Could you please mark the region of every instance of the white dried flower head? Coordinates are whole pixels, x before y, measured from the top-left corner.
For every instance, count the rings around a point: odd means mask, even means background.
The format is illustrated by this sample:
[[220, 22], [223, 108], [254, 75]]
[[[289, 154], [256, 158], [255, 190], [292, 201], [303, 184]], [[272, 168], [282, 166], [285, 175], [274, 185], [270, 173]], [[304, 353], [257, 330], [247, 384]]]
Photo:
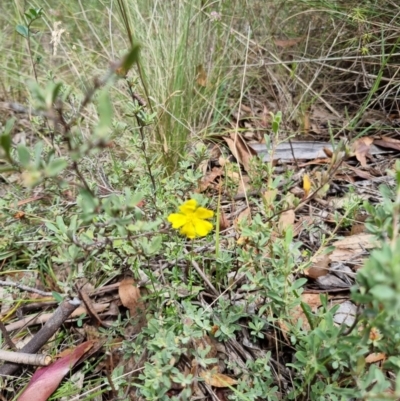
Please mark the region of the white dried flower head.
[[222, 17], [221, 18], [221, 14], [215, 11], [212, 11], [210, 14], [210, 20], [213, 21], [220, 21]]
[[61, 22], [59, 20], [58, 22], [54, 22], [53, 26], [53, 30], [51, 32], [51, 39], [50, 44], [54, 45], [53, 46], [53, 56], [57, 55], [57, 49], [61, 41], [61, 36], [65, 31], [65, 29], [60, 29]]

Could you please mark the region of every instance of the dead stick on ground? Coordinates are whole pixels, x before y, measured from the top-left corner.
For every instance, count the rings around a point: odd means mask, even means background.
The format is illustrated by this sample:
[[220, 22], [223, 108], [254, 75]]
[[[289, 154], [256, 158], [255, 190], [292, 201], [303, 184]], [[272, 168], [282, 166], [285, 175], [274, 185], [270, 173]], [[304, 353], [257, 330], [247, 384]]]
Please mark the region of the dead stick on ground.
[[[44, 314], [31, 315], [24, 318], [15, 322], [10, 323], [5, 326], [7, 332], [12, 332], [10, 331], [18, 330], [25, 327], [35, 325], [42, 325], [48, 322], [52, 317], [54, 313], [48, 313]], [[84, 314], [87, 314], [87, 310], [84, 306], [80, 306], [72, 312], [67, 320], [69, 321], [74, 318], [78, 317]], [[110, 303], [105, 303], [103, 304], [94, 304], [93, 307], [98, 313], [102, 312], [109, 307]]]
[[[35, 335], [30, 342], [21, 349], [21, 352], [30, 354], [38, 352], [61, 326], [74, 310], [80, 305], [80, 301], [77, 298], [72, 300], [67, 300], [63, 301], [45, 325]], [[6, 363], [0, 367], [0, 376], [12, 375], [19, 367], [19, 365], [14, 363]]]
[[193, 259], [192, 261], [192, 265], [197, 272], [205, 282], [212, 291], [216, 296], [219, 296], [219, 293], [216, 289], [212, 284], [206, 275], [201, 269], [199, 265]]
[[0, 359], [8, 362], [12, 362], [18, 364], [25, 364], [39, 366], [47, 366], [51, 363], [52, 359], [50, 356], [41, 354], [32, 354], [0, 350]]
[[9, 335], [5, 326], [3, 322], [0, 319], [0, 329], [3, 335], [4, 339], [6, 343], [10, 348], [12, 350], [16, 350], [15, 344], [14, 343]]
[[20, 284], [8, 281], [4, 281], [0, 280], [0, 286], [4, 286], [15, 287], [21, 290], [31, 292], [36, 293], [42, 296], [47, 297], [54, 297], [52, 292], [45, 292], [37, 289]]

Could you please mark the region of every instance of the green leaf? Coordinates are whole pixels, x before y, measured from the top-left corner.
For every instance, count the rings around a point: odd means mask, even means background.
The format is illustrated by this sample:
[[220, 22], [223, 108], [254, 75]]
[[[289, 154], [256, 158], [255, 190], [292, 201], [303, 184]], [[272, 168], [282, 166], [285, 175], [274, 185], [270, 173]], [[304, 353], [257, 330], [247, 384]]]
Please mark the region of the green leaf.
[[46, 86], [45, 91], [45, 100], [46, 106], [49, 110], [50, 109], [52, 108], [55, 101], [56, 101], [57, 97], [60, 92], [62, 85], [61, 83], [57, 83], [51, 82]]
[[5, 126], [3, 133], [3, 134], [7, 135], [12, 133], [11, 132], [15, 122], [15, 117], [8, 119]]
[[17, 150], [18, 154], [18, 158], [21, 165], [25, 168], [29, 166], [30, 162], [30, 154], [29, 150], [26, 146], [21, 144], [22, 145], [18, 145]]
[[149, 253], [154, 254], [158, 252], [161, 248], [162, 244], [162, 236], [156, 236], [154, 237], [153, 237], [149, 245]]
[[67, 228], [63, 220], [62, 216], [57, 216], [56, 218], [56, 222], [59, 229], [62, 233], [66, 234], [67, 232]]
[[32, 22], [36, 19], [40, 18], [41, 17], [43, 13], [42, 14], [43, 9], [41, 8], [31, 8], [26, 12], [24, 13], [30, 22]]
[[45, 225], [49, 230], [54, 232], [58, 234], [60, 233], [60, 229], [57, 227], [52, 223], [48, 221], [47, 222], [46, 220]]
[[17, 33], [18, 33], [25, 38], [28, 38], [29, 32], [29, 30], [27, 26], [23, 25], [17, 25], [16, 28]]
[[61, 303], [63, 300], [63, 296], [60, 294], [54, 291], [52, 291], [53, 298], [58, 302]]
[[129, 52], [129, 53], [124, 57], [121, 68], [126, 74], [135, 62], [136, 64], [139, 60], [140, 46], [139, 44], [135, 44]]
[[51, 161], [46, 167], [45, 171], [47, 176], [49, 177], [53, 177], [59, 174], [68, 164], [66, 160], [62, 158], [58, 158], [51, 160]]
[[8, 161], [11, 161], [11, 147], [12, 143], [11, 136], [11, 131], [14, 125], [15, 119], [13, 118], [8, 120], [7, 120], [4, 131], [3, 132], [0, 136], [0, 147], [4, 150], [6, 157]]
[[102, 137], [106, 136], [112, 123], [113, 113], [113, 108], [110, 100], [108, 90], [104, 88], [100, 93], [98, 99], [98, 104], [97, 109], [99, 117], [99, 122], [96, 128], [96, 134]]
[[0, 173], [4, 173], [9, 172], [16, 171], [18, 170], [14, 167], [9, 165], [0, 165]]
[[395, 300], [397, 295], [395, 290], [389, 286], [384, 284], [378, 284], [373, 287], [370, 291], [370, 292], [376, 299], [384, 302], [385, 301], [391, 301]]
[[34, 165], [35, 169], [39, 169], [41, 165], [42, 161], [42, 157], [43, 145], [43, 141], [39, 141], [35, 144], [34, 151]]
[[128, 208], [133, 208], [137, 206], [143, 199], [144, 195], [140, 193], [136, 193], [132, 194], [129, 188], [125, 188], [125, 203]]
[[292, 288], [294, 289], [298, 289], [302, 287], [303, 287], [303, 285], [307, 283], [308, 280], [305, 278], [301, 278], [297, 280], [292, 284]]
[[82, 207], [84, 213], [93, 213], [98, 205], [99, 203], [98, 199], [93, 197], [93, 196], [87, 189], [83, 188], [81, 188], [79, 192], [80, 192], [80, 195], [78, 199], [78, 205]]

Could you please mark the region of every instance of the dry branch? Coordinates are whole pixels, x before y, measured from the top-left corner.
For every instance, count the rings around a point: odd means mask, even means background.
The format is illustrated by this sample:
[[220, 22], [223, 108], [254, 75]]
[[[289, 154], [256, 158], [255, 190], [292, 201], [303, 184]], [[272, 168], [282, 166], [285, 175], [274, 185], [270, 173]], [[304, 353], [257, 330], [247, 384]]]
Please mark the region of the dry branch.
[[14, 287], [24, 291], [26, 291], [39, 294], [40, 295], [46, 297], [53, 297], [53, 293], [49, 292], [45, 292], [37, 289], [20, 284], [9, 281], [4, 281], [0, 280], [0, 286], [5, 286]]
[[[44, 314], [38, 314], [33, 316], [29, 316], [15, 322], [9, 324], [5, 326], [7, 332], [9, 332], [23, 328], [23, 327], [46, 323], [54, 315], [51, 313]], [[74, 318], [88, 312], [84, 306], [81, 306], [75, 310], [71, 313], [70, 318]], [[103, 312], [109, 305], [109, 303], [104, 303], [100, 304], [93, 304], [93, 308], [94, 308], [96, 312]]]
[[0, 360], [2, 360], [18, 364], [25, 364], [39, 366], [47, 366], [51, 363], [52, 359], [50, 356], [41, 354], [32, 354], [0, 350]]
[[[80, 305], [80, 301], [76, 298], [72, 300], [66, 300], [61, 303], [52, 316], [47, 322], [34, 336], [31, 341], [22, 348], [20, 352], [32, 354], [39, 351], [68, 318], [75, 309]], [[12, 375], [19, 367], [19, 365], [14, 363], [6, 363], [0, 367], [0, 376]]]

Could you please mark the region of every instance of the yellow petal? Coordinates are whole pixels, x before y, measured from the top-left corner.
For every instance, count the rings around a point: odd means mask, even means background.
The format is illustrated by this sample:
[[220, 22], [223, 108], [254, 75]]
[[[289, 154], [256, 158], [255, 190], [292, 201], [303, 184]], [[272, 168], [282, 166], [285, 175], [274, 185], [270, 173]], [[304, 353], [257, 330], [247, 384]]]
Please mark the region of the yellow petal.
[[173, 225], [171, 226], [175, 229], [177, 229], [181, 227], [187, 223], [187, 217], [183, 214], [177, 213], [173, 213], [168, 216], [168, 221]]
[[213, 217], [214, 213], [214, 212], [205, 208], [201, 207], [200, 207], [196, 209], [195, 214], [195, 218], [202, 219], [208, 219]]
[[309, 177], [306, 173], [303, 177], [303, 188], [305, 197], [308, 197], [311, 187], [311, 182]]
[[182, 213], [187, 214], [195, 212], [197, 205], [197, 201], [193, 199], [187, 201], [180, 206], [179, 208]]
[[202, 237], [207, 235], [213, 228], [213, 227], [212, 223], [208, 222], [208, 221], [196, 218], [194, 218], [193, 221], [194, 226], [197, 237], [198, 236]]
[[189, 238], [192, 239], [196, 237], [196, 231], [194, 226], [192, 222], [188, 222], [184, 225], [183, 225], [180, 231], [181, 234], [184, 235]]

